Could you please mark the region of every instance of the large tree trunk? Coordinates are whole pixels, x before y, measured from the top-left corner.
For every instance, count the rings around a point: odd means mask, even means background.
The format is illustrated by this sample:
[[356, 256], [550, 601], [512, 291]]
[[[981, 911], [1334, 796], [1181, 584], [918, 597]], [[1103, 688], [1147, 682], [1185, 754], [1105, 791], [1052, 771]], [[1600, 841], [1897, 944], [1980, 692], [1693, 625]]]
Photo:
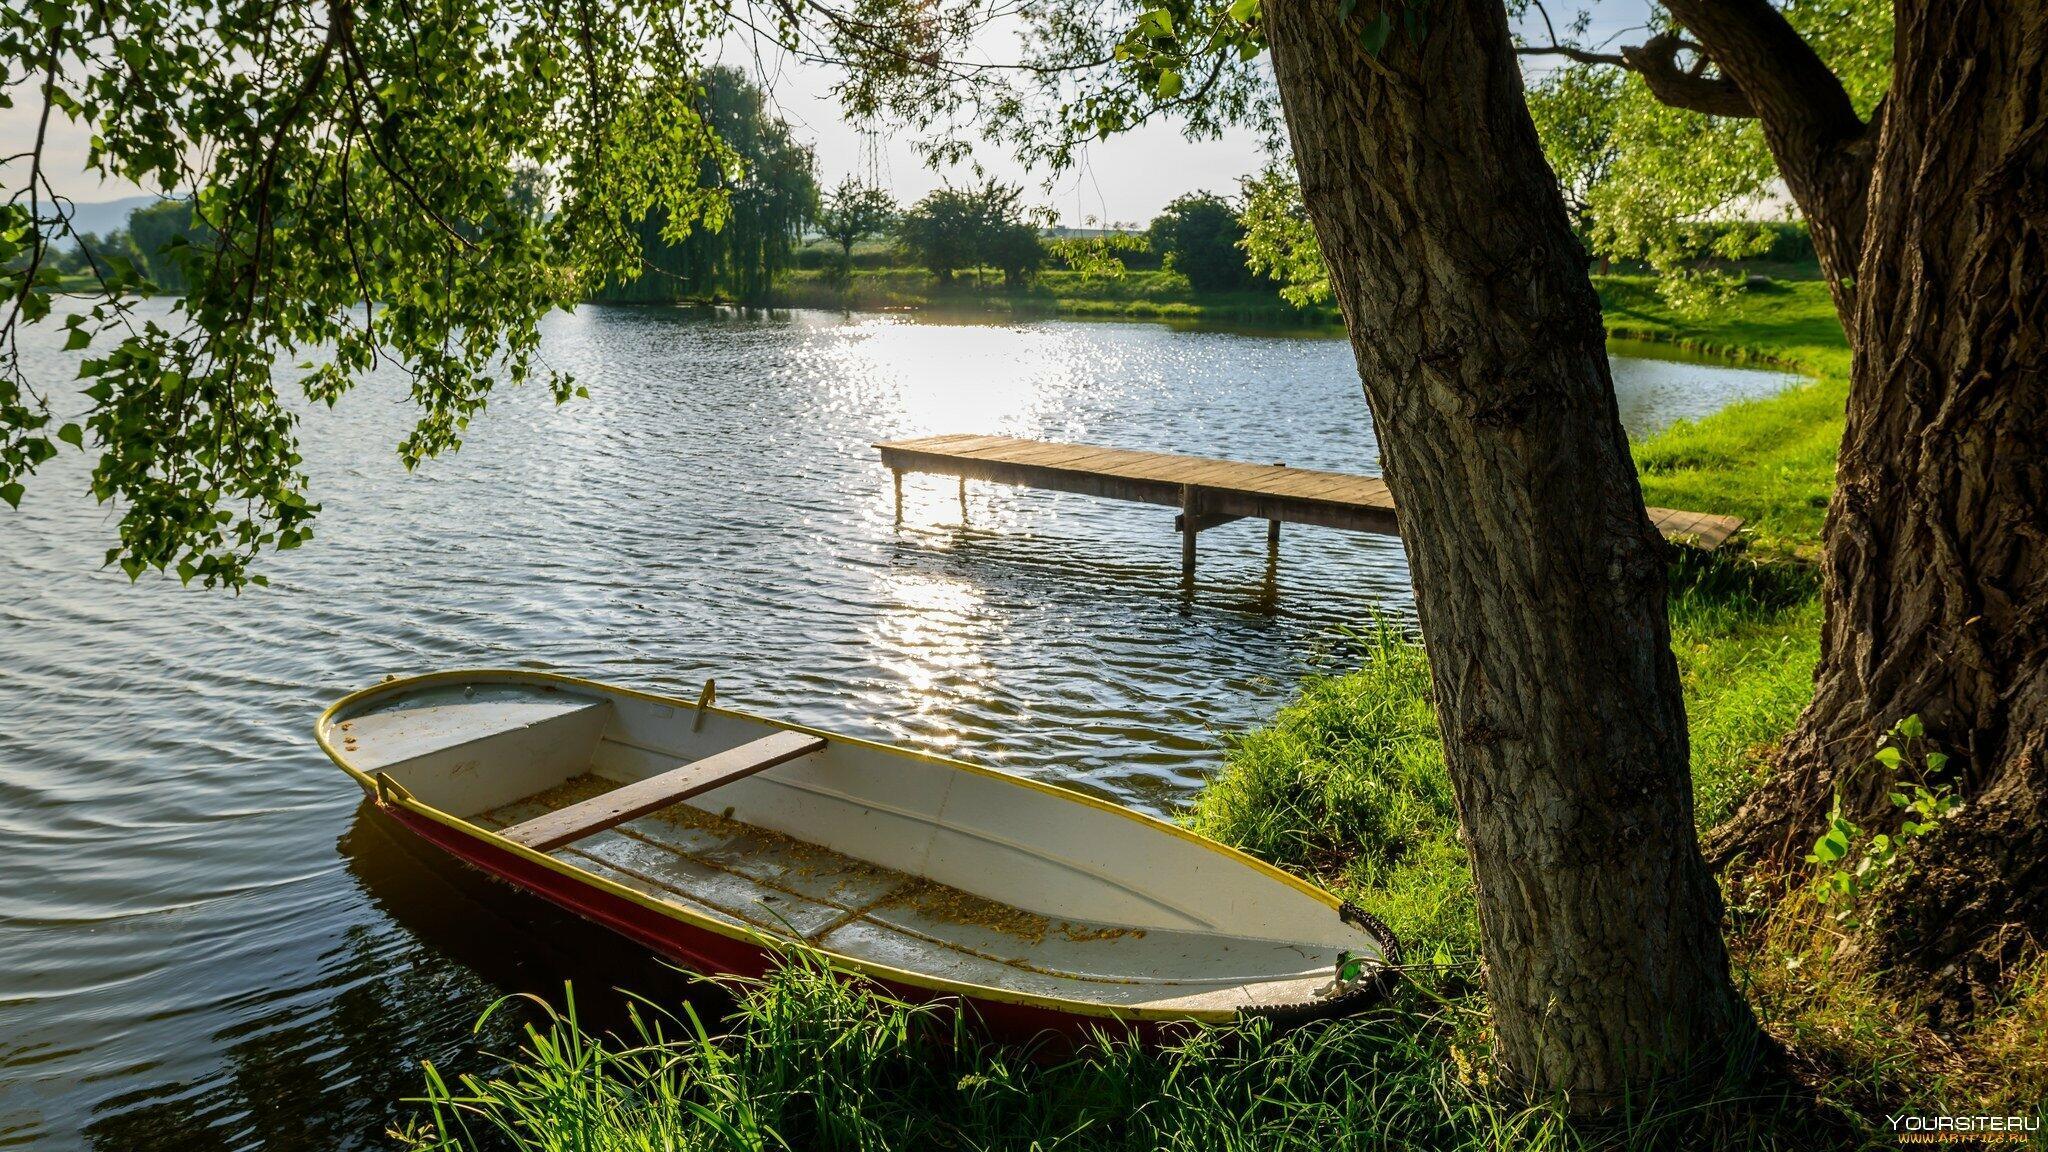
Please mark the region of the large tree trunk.
[[[2048, 928], [2048, 372], [2048, 10], [2036, 0], [1964, 3], [1904, 0], [1898, 4], [1894, 78], [1876, 138], [1867, 204], [1856, 207], [1863, 238], [1845, 326], [1854, 334], [1853, 386], [1825, 541], [1826, 618], [1815, 694], [1779, 766], [1716, 847], [1786, 865], [1812, 842], [1838, 789], [1850, 816], [1870, 829], [1896, 828], [1900, 815], [1886, 795], [1890, 778], [1870, 760], [1879, 736], [1906, 715], [1920, 715], [1933, 742], [1953, 754], [1950, 777], [1968, 806], [1917, 848], [1916, 878], [1880, 925], [1889, 957], [1935, 973], [1952, 1009], [1997, 989], [2004, 969]], [[1819, 199], [1802, 207], [1823, 218], [1836, 209]]]
[[1396, 27], [1377, 59], [1362, 50], [1360, 31], [1379, 11], [1367, 0], [1349, 18], [1332, 0], [1267, 0], [1267, 29], [1306, 201], [1348, 326], [1403, 526], [1445, 747], [1476, 884], [1497, 1055], [1507, 1082], [1597, 1108], [1657, 1080], [1715, 1063], [1751, 1039], [1753, 1025], [1728, 976], [1717, 891], [1696, 847], [1681, 689], [1668, 641], [1666, 547], [1648, 521], [1614, 400], [1597, 299], [1532, 127], [1500, 0], [1450, 0], [1427, 7], [1429, 26], [1419, 43]]

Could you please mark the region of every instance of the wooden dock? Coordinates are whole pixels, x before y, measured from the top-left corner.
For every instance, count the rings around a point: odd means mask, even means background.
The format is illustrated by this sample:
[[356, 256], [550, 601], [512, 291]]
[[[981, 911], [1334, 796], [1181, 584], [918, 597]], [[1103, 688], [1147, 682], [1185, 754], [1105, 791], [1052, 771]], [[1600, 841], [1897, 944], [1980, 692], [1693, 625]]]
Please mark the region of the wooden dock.
[[[894, 473], [897, 521], [902, 519], [902, 479], [905, 472], [958, 476], [964, 520], [967, 480], [971, 479], [1177, 507], [1175, 526], [1182, 536], [1183, 578], [1193, 580], [1197, 535], [1202, 530], [1248, 517], [1268, 520], [1268, 547], [1277, 548], [1280, 523], [1291, 522], [1398, 536], [1396, 509], [1386, 484], [1378, 478], [1340, 473], [1012, 437], [957, 434], [876, 443], [883, 463]], [[1707, 551], [1719, 548], [1742, 526], [1737, 517], [1650, 508], [1652, 521], [1669, 541]]]

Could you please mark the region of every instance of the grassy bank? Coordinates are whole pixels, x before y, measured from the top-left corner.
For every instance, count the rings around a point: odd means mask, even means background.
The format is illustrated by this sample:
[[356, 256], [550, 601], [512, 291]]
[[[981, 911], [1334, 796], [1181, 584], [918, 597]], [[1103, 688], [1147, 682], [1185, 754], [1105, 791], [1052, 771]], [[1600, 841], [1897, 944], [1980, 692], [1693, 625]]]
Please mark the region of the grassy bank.
[[1651, 505], [1709, 510], [1744, 516], [1751, 554], [1774, 560], [1786, 552], [1812, 559], [1817, 550], [1839, 442], [1850, 367], [1849, 352], [1824, 284], [1816, 281], [1773, 284], [1736, 293], [1711, 315], [1690, 318], [1674, 314], [1657, 294], [1654, 280], [1611, 276], [1598, 281], [1609, 335], [1669, 344], [1707, 354], [1790, 369], [1807, 377], [1807, 383], [1767, 399], [1739, 402], [1705, 420], [1680, 424], [1635, 447], [1646, 500]]
[[1340, 323], [1334, 308], [1325, 305], [1297, 310], [1268, 289], [1227, 293], [1194, 291], [1183, 276], [1168, 272], [1136, 270], [1111, 278], [1058, 270], [1039, 273], [1027, 286], [1013, 287], [1002, 284], [999, 274], [991, 272], [978, 279], [963, 274], [952, 284], [938, 285], [926, 270], [914, 268], [855, 269], [849, 283], [837, 283], [826, 271], [795, 271], [776, 285], [775, 306], [871, 311], [912, 309], [998, 316], [1062, 316], [1145, 319], [1269, 327], [1330, 328]]
[[[597, 1042], [561, 1018], [499, 1074], [444, 1082], [435, 1071], [412, 1138], [423, 1147], [473, 1148], [501, 1139], [529, 1148], [1613, 1149], [1895, 1147], [1886, 1112], [2015, 1112], [2048, 1098], [2048, 987], [2035, 980], [2004, 1009], [1961, 1031], [1934, 1034], [1913, 1004], [1885, 991], [1799, 887], [1730, 893], [1729, 936], [1740, 979], [1766, 1028], [1788, 1047], [1798, 1084], [1732, 1085], [1710, 1102], [1644, 1099], [1598, 1125], [1571, 1123], [1552, 1105], [1522, 1106], [1494, 1092], [1486, 1073], [1486, 1007], [1475, 982], [1478, 954], [1474, 899], [1431, 708], [1427, 660], [1407, 635], [1370, 623], [1350, 636], [1356, 672], [1312, 681], [1269, 724], [1232, 742], [1225, 767], [1186, 814], [1195, 828], [1311, 876], [1389, 920], [1422, 964], [1395, 1003], [1373, 1015], [1277, 1036], [1257, 1026], [1200, 1031], [1160, 1052], [1113, 1040], [1052, 1058], [985, 1043], [952, 1010], [911, 1008], [831, 979], [801, 957], [770, 981], [742, 989], [739, 1015], [713, 1030], [691, 1018], [643, 1023], [643, 1035]], [[1749, 550], [1676, 568], [1671, 617], [1691, 725], [1693, 780], [1703, 829], [1723, 820], [1755, 782], [1808, 697], [1819, 623], [1814, 554], [1840, 432], [1848, 355], [1819, 284], [1791, 284], [1746, 292], [1710, 318], [1674, 316], [1645, 281], [1611, 277], [1600, 284], [1611, 330], [1786, 365], [1813, 378], [1777, 397], [1740, 404], [1637, 445], [1636, 454], [1650, 502], [1742, 514], [1754, 525]]]

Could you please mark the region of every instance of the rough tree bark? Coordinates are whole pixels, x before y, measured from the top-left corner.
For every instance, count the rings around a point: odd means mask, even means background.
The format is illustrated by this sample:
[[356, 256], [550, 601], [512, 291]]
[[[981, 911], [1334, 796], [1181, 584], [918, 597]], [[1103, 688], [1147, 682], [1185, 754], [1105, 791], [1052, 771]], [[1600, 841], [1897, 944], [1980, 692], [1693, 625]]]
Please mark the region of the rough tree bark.
[[1899, 0], [1893, 78], [1878, 124], [1856, 136], [1840, 120], [1840, 86], [1803, 68], [1762, 0], [1670, 0], [1669, 7], [1753, 100], [1789, 185], [1817, 234], [1836, 238], [1821, 249], [1854, 349], [1852, 388], [1824, 550], [1826, 619], [1815, 693], [1774, 775], [1716, 841], [1716, 855], [1788, 863], [1815, 837], [1838, 789], [1852, 818], [1872, 829], [1897, 826], [1884, 775], [1870, 761], [1880, 734], [1914, 713], [1948, 753], [1967, 807], [1916, 849], [1919, 873], [1880, 924], [1887, 958], [1936, 975], [1946, 1011], [1966, 1010], [1998, 991], [2006, 968], [2048, 931], [2048, 370], [2048, 9], [2036, 0]]
[[1696, 845], [1680, 684], [1668, 641], [1666, 548], [1648, 521], [1615, 405], [1598, 305], [1556, 183], [1539, 151], [1500, 0], [1442, 0], [1419, 43], [1397, 30], [1376, 58], [1361, 48], [1360, 28], [1379, 7], [1368, 0], [1349, 17], [1331, 0], [1266, 0], [1267, 31], [1304, 193], [1344, 313], [1402, 521], [1445, 748], [1475, 879], [1498, 1059], [1507, 1082], [1597, 1108], [1658, 1079], [1695, 1070], [1746, 1048], [1754, 1027], [1729, 978], [1717, 892]]

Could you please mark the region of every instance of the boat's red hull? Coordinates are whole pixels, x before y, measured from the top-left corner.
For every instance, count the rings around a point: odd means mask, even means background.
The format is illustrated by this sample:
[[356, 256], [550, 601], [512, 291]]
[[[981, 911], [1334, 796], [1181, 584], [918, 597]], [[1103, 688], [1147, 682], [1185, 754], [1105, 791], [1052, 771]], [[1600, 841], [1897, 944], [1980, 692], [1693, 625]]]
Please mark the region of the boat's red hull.
[[[380, 809], [426, 841], [473, 866], [543, 898], [699, 973], [752, 977], [764, 976], [775, 962], [772, 952], [756, 943], [703, 929], [540, 865], [487, 841], [396, 806], [380, 804]], [[1028, 1040], [1043, 1037], [1077, 1041], [1096, 1031], [1131, 1034], [1154, 1042], [1178, 1027], [1174, 1022], [1135, 1021], [1065, 1012], [1039, 1006], [972, 997], [875, 977], [867, 977], [890, 993], [915, 1004], [939, 1001], [965, 1002], [989, 1032], [1008, 1040]]]

